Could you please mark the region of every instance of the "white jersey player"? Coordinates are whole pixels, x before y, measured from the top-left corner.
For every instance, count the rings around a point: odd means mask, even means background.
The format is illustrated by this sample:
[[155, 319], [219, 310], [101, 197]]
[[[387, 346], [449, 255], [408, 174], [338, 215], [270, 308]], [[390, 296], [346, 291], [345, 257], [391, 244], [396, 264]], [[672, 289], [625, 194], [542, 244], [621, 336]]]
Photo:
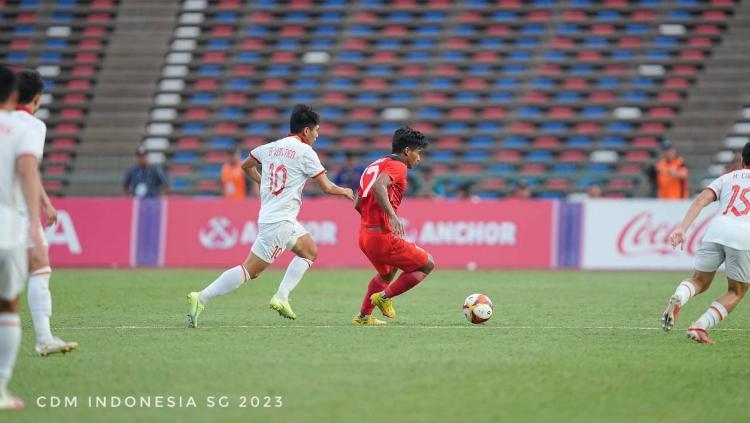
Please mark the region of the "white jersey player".
[[[28, 261], [30, 274], [27, 293], [29, 307], [36, 335], [36, 342], [35, 351], [41, 356], [45, 356], [55, 353], [63, 353], [75, 350], [79, 345], [75, 342], [67, 342], [52, 335], [50, 325], [52, 310], [52, 301], [49, 283], [51, 272], [47, 242], [42, 231], [41, 238], [43, 245], [43, 254], [39, 257], [29, 254]], [[23, 70], [17, 74], [18, 80], [18, 103], [16, 109], [13, 113], [13, 118], [22, 123], [27, 129], [24, 144], [27, 149], [32, 152], [41, 164], [46, 136], [46, 126], [44, 122], [34, 116], [40, 105], [44, 83], [40, 74], [33, 70]], [[47, 225], [55, 225], [57, 218], [57, 212], [53, 206], [44, 189], [40, 186], [42, 208], [45, 214]], [[27, 210], [23, 206], [21, 212], [27, 216]], [[28, 247], [33, 246], [30, 239]]]
[[[330, 195], [343, 196], [353, 201], [352, 189], [337, 186], [328, 179], [325, 170], [312, 146], [317, 139], [320, 121], [318, 114], [306, 105], [298, 105], [293, 108], [290, 120], [291, 135], [254, 149], [241, 166], [250, 178], [260, 185], [261, 197], [261, 206], [258, 219], [259, 234], [244, 263], [226, 271], [202, 291], [188, 293], [188, 315], [190, 327], [198, 328], [198, 318], [207, 303], [211, 298], [231, 292], [249, 279], [254, 279], [286, 250], [290, 250], [296, 255], [289, 265], [277, 291], [270, 301], [270, 307], [286, 318], [297, 319], [289, 303], [288, 296], [317, 258], [317, 246], [305, 229], [297, 220], [302, 200], [302, 191], [308, 179], [313, 179], [322, 192]], [[258, 172], [257, 165], [261, 166], [262, 174]]]
[[[28, 128], [12, 117], [11, 112], [15, 106], [17, 94], [16, 89], [17, 76], [10, 69], [0, 66], [0, 409], [23, 409], [23, 402], [9, 393], [7, 387], [12, 375], [21, 341], [21, 330], [18, 304], [27, 272], [27, 236], [35, 243], [31, 250], [32, 255], [39, 255], [42, 249], [41, 236], [41, 224], [39, 218], [41, 183], [38, 170], [38, 161], [35, 153], [24, 142]], [[24, 217], [21, 213], [22, 207], [28, 210], [28, 226], [24, 225]]]
[[686, 305], [690, 298], [708, 289], [718, 269], [723, 262], [728, 282], [728, 291], [713, 302], [707, 311], [688, 328], [687, 334], [689, 338], [701, 343], [714, 344], [706, 332], [725, 318], [740, 302], [750, 286], [750, 142], [742, 149], [743, 168], [726, 174], [713, 181], [692, 203], [681, 224], [671, 235], [671, 242], [674, 248], [685, 243], [685, 233], [704, 207], [715, 201], [719, 201], [719, 212], [710, 223], [696, 256], [693, 276], [680, 283], [662, 315], [662, 328], [666, 331], [671, 330], [682, 307]]

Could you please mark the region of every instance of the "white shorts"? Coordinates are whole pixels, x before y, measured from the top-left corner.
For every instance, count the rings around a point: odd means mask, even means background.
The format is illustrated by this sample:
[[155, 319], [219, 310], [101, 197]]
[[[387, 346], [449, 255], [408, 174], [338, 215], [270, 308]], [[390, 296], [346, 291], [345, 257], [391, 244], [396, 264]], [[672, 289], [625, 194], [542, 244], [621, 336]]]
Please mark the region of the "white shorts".
[[259, 224], [259, 233], [250, 251], [267, 263], [271, 263], [283, 253], [283, 251], [292, 249], [298, 239], [308, 233], [306, 229], [298, 222], [283, 221], [269, 224]]
[[9, 301], [15, 300], [23, 291], [28, 269], [27, 251], [24, 245], [20, 245], [12, 249], [0, 249], [0, 298]]
[[750, 251], [744, 250], [737, 250], [717, 243], [709, 242], [703, 242], [696, 255], [695, 264], [695, 270], [703, 272], [716, 272], [723, 262], [725, 265], [725, 272], [728, 278], [739, 282], [750, 283]]

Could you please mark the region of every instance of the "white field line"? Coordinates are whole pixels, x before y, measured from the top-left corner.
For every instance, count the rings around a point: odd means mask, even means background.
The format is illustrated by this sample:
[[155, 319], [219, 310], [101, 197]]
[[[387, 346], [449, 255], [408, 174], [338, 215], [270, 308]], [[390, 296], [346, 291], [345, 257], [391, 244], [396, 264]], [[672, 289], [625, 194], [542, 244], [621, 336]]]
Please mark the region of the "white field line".
[[[411, 325], [389, 325], [381, 328], [385, 330], [389, 328], [416, 330], [471, 330], [585, 330], [653, 331], [661, 331], [660, 327], [614, 326], [484, 326], [451, 326], [445, 325], [441, 326]], [[357, 326], [351, 325], [281, 325], [226, 325], [201, 327], [199, 330], [226, 329], [337, 329]], [[58, 327], [57, 330], [78, 330], [82, 331], [111, 330], [154, 330], [189, 329], [187, 325], [179, 326], [163, 326], [156, 325], [152, 326], [92, 326]], [[725, 331], [750, 332], [750, 328], [715, 328], [711, 331]]]

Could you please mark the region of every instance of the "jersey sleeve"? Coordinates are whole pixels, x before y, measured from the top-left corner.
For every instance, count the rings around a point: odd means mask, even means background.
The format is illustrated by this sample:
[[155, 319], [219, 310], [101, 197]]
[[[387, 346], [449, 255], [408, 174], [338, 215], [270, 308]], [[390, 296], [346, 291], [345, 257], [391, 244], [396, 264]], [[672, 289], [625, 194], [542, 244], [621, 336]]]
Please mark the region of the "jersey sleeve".
[[253, 159], [262, 164], [262, 158], [264, 155], [263, 153], [265, 152], [266, 144], [259, 146], [250, 151], [250, 156], [254, 158]]
[[726, 178], [728, 174], [726, 174], [716, 179], [708, 185], [706, 189], [710, 190], [714, 193], [716, 201], [720, 198], [722, 186], [723, 186]]
[[15, 156], [18, 157], [29, 154], [33, 155], [39, 159], [43, 156], [44, 148], [44, 137], [36, 134], [31, 130], [23, 126], [19, 126], [19, 131], [17, 140], [18, 143], [16, 147]]
[[304, 174], [310, 178], [314, 178], [323, 173], [326, 172], [325, 168], [323, 167], [317, 154], [314, 150], [310, 148], [304, 155], [302, 165]]

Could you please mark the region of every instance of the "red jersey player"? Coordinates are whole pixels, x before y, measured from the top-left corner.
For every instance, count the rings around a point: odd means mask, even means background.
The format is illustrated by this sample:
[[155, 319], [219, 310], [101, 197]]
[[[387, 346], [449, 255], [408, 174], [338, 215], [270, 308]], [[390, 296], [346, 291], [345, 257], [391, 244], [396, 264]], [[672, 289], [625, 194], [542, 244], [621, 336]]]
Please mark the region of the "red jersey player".
[[[409, 127], [401, 127], [394, 134], [392, 144], [392, 155], [375, 161], [366, 168], [360, 180], [355, 207], [361, 216], [359, 247], [376, 269], [377, 273], [370, 282], [362, 303], [359, 315], [354, 317], [352, 323], [363, 325], [381, 325], [386, 323], [371, 315], [376, 305], [385, 317], [394, 318], [396, 314], [391, 299], [418, 285], [433, 270], [434, 264], [432, 256], [414, 244], [403, 239], [404, 229], [396, 214], [407, 186], [407, 170], [419, 164], [422, 152], [428, 144], [423, 134]], [[392, 281], [399, 269], [403, 271], [397, 280]]]

